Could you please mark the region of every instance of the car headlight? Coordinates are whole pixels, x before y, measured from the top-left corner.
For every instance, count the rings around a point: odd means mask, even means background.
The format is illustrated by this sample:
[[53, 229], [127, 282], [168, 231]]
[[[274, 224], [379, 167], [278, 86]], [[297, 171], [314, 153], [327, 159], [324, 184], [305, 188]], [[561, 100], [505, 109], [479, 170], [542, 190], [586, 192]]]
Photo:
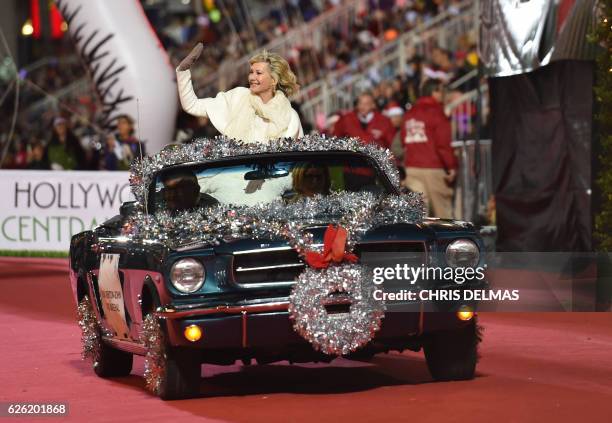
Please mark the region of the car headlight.
[[446, 249], [446, 261], [449, 266], [454, 267], [474, 267], [478, 264], [480, 257], [480, 252], [478, 246], [473, 241], [466, 239], [459, 239], [450, 243]]
[[170, 280], [175, 288], [184, 293], [192, 293], [198, 290], [203, 285], [205, 278], [205, 270], [203, 265], [197, 260], [192, 258], [180, 259], [172, 265], [170, 272]]

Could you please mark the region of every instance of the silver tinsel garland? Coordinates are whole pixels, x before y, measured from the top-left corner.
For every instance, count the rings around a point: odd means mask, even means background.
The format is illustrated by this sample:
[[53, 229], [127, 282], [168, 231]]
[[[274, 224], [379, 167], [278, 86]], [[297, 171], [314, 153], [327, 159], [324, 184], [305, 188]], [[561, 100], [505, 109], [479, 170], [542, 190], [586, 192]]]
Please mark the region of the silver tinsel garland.
[[164, 336], [160, 326], [158, 318], [151, 314], [149, 314], [144, 318], [141, 335], [141, 339], [147, 351], [145, 356], [144, 365], [144, 376], [146, 388], [158, 396], [165, 376], [166, 350]]
[[329, 138], [319, 135], [309, 135], [296, 140], [287, 138], [260, 143], [245, 143], [222, 136], [211, 139], [204, 138], [195, 140], [194, 143], [172, 146], [154, 155], [132, 163], [130, 181], [132, 191], [137, 201], [141, 204], [145, 203], [147, 190], [155, 173], [167, 166], [184, 163], [203, 162], [229, 157], [236, 157], [267, 153], [280, 153], [302, 151], [306, 152], [319, 151], [340, 151], [359, 152], [375, 159], [380, 167], [395, 186], [399, 188], [399, 175], [391, 152], [372, 144], [364, 144], [356, 138]]
[[288, 204], [281, 200], [253, 206], [235, 206], [224, 204], [191, 212], [185, 212], [174, 216], [163, 211], [153, 216], [140, 212], [130, 218], [124, 227], [124, 234], [136, 239], [145, 239], [159, 241], [173, 248], [196, 243], [215, 245], [222, 241], [252, 237], [286, 241], [301, 254], [310, 249], [312, 242], [312, 235], [306, 232], [308, 227], [317, 224], [335, 223], [344, 227], [348, 232], [347, 250], [351, 250], [367, 231], [379, 225], [401, 223], [414, 223], [422, 221], [424, 208], [421, 194], [411, 193], [398, 196], [394, 195], [377, 196], [368, 192], [345, 192], [309, 198], [304, 198], [294, 203]]
[[86, 295], [79, 303], [77, 309], [78, 323], [82, 333], [82, 358], [83, 360], [91, 358], [94, 364], [99, 361], [101, 348], [101, 342], [99, 324], [95, 315], [89, 298]]
[[[366, 275], [361, 265], [337, 265], [321, 270], [308, 268], [299, 276], [290, 297], [289, 313], [294, 322], [294, 329], [312, 344], [314, 348], [328, 355], [344, 355], [354, 351], [366, 344], [371, 340], [375, 332], [379, 330], [385, 307], [383, 302], [375, 300], [373, 293], [375, 287], [371, 281], [365, 279]], [[324, 305], [338, 303], [338, 299], [350, 305], [349, 313], [328, 314]]]

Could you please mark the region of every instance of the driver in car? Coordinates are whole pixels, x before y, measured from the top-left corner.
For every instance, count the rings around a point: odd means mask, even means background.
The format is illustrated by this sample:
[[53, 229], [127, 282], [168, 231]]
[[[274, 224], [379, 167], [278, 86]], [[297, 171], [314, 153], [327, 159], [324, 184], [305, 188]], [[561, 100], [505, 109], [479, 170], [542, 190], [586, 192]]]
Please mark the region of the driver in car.
[[214, 205], [219, 202], [209, 195], [201, 193], [197, 177], [191, 170], [183, 168], [178, 168], [166, 172], [161, 176], [161, 180], [164, 186], [163, 190], [163, 199], [166, 205], [167, 210], [174, 214], [178, 212], [189, 211], [202, 207], [206, 207]]

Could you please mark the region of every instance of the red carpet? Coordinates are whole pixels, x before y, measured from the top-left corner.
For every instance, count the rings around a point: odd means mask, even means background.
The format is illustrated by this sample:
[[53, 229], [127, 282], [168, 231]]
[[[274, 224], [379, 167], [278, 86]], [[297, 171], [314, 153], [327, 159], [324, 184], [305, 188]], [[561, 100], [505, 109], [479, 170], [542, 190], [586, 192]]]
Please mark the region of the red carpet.
[[[431, 381], [422, 354], [409, 353], [378, 356], [371, 364], [338, 360], [328, 365], [276, 365], [243, 367], [203, 366], [202, 398], [173, 402], [164, 402], [144, 391], [142, 377], [142, 359], [138, 358], [131, 377], [106, 380], [96, 377], [89, 364], [80, 359], [80, 332], [75, 321], [75, 312], [68, 281], [66, 260], [2, 259], [0, 266], [0, 401], [69, 401], [70, 415], [64, 419], [46, 417], [41, 421], [172, 421], [274, 422], [278, 421], [317, 422], [406, 421], [427, 422], [610, 422], [612, 418], [612, 315], [608, 313], [545, 313], [481, 314], [485, 333], [477, 379], [468, 382], [435, 383]], [[28, 418], [5, 419], [1, 421], [32, 421]]]

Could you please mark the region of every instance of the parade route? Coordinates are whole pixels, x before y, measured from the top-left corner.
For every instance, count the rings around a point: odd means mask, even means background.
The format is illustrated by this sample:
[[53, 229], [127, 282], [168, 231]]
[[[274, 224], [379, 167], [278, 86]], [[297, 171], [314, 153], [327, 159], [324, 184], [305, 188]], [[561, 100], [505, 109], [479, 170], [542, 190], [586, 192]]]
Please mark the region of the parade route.
[[69, 402], [69, 417], [65, 421], [142, 421], [143, 416], [154, 416], [158, 420], [246, 422], [293, 421], [315, 422], [340, 421], [405, 421], [510, 422], [515, 421], [608, 422], [612, 398], [612, 314], [606, 313], [481, 313], [484, 336], [476, 378], [472, 381], [439, 383], [431, 381], [422, 353], [405, 352], [376, 356], [369, 364], [341, 359], [328, 364], [278, 364], [258, 366], [202, 366], [201, 398], [166, 403], [144, 390], [142, 358], [138, 357], [130, 377], [103, 380], [96, 376], [87, 362], [81, 360], [80, 330], [77, 325], [67, 274], [67, 260], [2, 258], [0, 262], [0, 330], [1, 336], [0, 401]]

